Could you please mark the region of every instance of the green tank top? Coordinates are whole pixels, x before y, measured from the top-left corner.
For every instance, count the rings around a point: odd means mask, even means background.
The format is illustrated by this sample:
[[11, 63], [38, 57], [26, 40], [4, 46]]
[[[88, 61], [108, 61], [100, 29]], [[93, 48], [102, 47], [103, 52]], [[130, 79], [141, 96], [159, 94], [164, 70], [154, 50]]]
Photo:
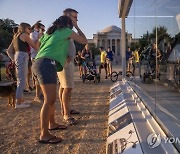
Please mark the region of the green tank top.
[[62, 70], [66, 60], [67, 56], [69, 41], [70, 43], [69, 36], [74, 32], [70, 29], [68, 28], [64, 28], [60, 30], [57, 30], [52, 34], [51, 35], [45, 34], [40, 38], [40, 44], [41, 42], [40, 48], [37, 55], [35, 59], [44, 58], [48, 58], [56, 61], [57, 71], [61, 71]]

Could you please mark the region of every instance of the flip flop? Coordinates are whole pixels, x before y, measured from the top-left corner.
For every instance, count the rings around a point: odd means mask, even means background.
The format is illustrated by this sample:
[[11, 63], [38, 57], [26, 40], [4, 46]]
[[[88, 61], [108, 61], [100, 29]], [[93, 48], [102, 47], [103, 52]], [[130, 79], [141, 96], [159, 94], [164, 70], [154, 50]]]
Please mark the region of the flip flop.
[[80, 114], [80, 112], [76, 110], [70, 110], [70, 114]]
[[68, 119], [64, 120], [68, 126], [70, 126], [77, 125], [77, 121], [72, 117], [71, 117]]
[[63, 130], [67, 129], [67, 126], [63, 125], [58, 125], [57, 127], [49, 129], [50, 131], [53, 130]]
[[53, 136], [53, 137], [47, 140], [39, 140], [39, 143], [44, 144], [56, 144], [61, 142], [62, 140], [62, 139], [55, 136]]

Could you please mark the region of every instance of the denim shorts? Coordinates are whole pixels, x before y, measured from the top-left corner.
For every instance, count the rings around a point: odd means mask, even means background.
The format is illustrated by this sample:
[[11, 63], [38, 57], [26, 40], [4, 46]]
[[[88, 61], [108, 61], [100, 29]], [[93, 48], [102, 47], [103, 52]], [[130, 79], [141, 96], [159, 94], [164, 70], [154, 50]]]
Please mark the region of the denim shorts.
[[41, 85], [48, 84], [57, 84], [57, 77], [56, 66], [55, 61], [47, 58], [40, 58], [36, 60], [34, 61], [36, 62], [33, 62], [32, 70], [40, 85], [41, 83]]

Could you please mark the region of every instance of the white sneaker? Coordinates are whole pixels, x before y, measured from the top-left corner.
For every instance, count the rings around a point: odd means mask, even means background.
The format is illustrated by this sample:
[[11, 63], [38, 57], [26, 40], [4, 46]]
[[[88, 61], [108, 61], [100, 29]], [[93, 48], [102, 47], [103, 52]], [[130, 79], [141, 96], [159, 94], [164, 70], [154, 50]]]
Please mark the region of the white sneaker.
[[30, 107], [30, 104], [20, 103], [22, 104], [17, 104], [15, 105], [15, 109], [24, 108]]

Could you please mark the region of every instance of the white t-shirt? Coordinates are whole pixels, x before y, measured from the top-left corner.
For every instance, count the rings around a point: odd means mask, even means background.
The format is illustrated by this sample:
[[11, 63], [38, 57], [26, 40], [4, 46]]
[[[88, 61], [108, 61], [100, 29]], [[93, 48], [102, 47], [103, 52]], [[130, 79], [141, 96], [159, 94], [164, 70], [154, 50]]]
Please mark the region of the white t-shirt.
[[[31, 34], [30, 32], [30, 36], [31, 40], [36, 41], [38, 38], [39, 32], [36, 30], [34, 30]], [[31, 53], [31, 59], [34, 59], [36, 56], [38, 52], [38, 51], [31, 47], [31, 51], [30, 49]]]
[[76, 50], [75, 45], [73, 39], [70, 39], [70, 42], [68, 48], [68, 56], [73, 63], [76, 53]]

